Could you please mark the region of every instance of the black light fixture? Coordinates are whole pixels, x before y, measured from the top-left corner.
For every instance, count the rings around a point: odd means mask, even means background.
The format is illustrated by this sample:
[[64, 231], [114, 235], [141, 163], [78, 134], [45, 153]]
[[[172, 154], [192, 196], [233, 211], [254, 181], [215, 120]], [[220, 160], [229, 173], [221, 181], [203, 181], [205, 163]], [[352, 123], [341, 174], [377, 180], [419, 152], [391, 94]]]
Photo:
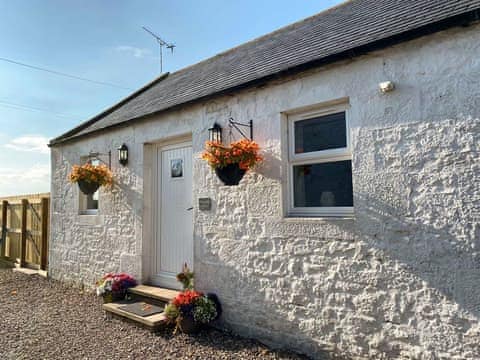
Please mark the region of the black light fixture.
[[209, 134], [209, 140], [213, 142], [216, 142], [221, 143], [222, 141], [222, 129], [220, 125], [216, 123], [214, 123], [213, 127], [209, 129], [208, 128]]
[[128, 162], [128, 147], [124, 144], [122, 144], [122, 146], [118, 148], [118, 153], [119, 163], [123, 165], [124, 167]]

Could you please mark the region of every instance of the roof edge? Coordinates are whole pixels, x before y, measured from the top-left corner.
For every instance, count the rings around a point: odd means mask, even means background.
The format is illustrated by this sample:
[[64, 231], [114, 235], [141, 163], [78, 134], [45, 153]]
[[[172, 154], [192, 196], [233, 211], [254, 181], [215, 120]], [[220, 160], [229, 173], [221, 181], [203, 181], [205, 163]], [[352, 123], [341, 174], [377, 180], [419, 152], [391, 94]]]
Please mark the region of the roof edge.
[[[61, 136], [51, 140], [49, 146], [54, 146], [63, 143], [75, 141], [90, 135], [129, 125], [131, 122], [141, 120], [151, 116], [170, 111], [189, 105], [244, 89], [262, 85], [270, 81], [337, 62], [343, 60], [351, 59], [371, 52], [376, 51], [405, 42], [455, 27], [465, 27], [475, 22], [480, 20], [480, 9], [476, 9], [453, 16], [400, 33], [344, 51], [321, 58], [279, 71], [266, 76], [220, 90], [204, 96], [197, 98], [137, 117], [132, 118], [123, 122], [102, 128], [86, 133], [75, 136], [74, 134], [94, 122], [100, 117], [110, 112], [103, 112], [85, 123], [80, 125]], [[151, 87], [159, 78], [128, 97], [125, 102], [116, 104], [112, 109], [112, 111], [132, 98]]]
[[170, 73], [168, 72], [157, 77], [129, 95], [101, 112], [93, 117], [83, 122], [75, 127], [64, 133], [50, 140], [48, 146], [50, 147], [61, 142], [65, 139], [69, 138], [73, 136], [78, 132], [93, 124], [101, 118], [109, 114], [127, 103], [131, 100], [147, 90], [156, 84], [168, 77]]

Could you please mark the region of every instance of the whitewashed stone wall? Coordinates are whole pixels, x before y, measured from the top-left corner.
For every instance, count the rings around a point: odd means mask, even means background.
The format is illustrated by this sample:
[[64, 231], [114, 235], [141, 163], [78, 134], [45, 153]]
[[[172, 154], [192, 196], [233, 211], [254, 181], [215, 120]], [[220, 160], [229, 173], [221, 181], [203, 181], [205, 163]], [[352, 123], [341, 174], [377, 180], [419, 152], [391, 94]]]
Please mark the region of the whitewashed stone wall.
[[[224, 125], [229, 115], [240, 121], [254, 119], [255, 138], [264, 149], [266, 160], [257, 172], [248, 174], [238, 187], [224, 187], [204, 163], [197, 159], [194, 165], [194, 197], [212, 197], [214, 206], [209, 212], [194, 211], [195, 267], [198, 289], [216, 292], [224, 304], [225, 313], [221, 324], [243, 335], [319, 357], [326, 351], [353, 358], [480, 359], [480, 138], [480, 25], [471, 27], [450, 30], [267, 86], [151, 118], [131, 126], [52, 149], [52, 232], [49, 269], [52, 277], [89, 286], [106, 271], [127, 270], [148, 282], [151, 222], [148, 218], [151, 176], [147, 143], [187, 133], [192, 134], [194, 152], [198, 155], [207, 136], [207, 129], [216, 121]], [[349, 99], [352, 146], [355, 217], [349, 219], [287, 218], [284, 214], [286, 152], [282, 112], [345, 97]], [[78, 216], [78, 190], [66, 181], [70, 167], [89, 151], [106, 151], [126, 142], [132, 152], [129, 167], [114, 170], [119, 183], [111, 193], [102, 192], [99, 216]], [[393, 80], [398, 88], [392, 93], [381, 95], [378, 90], [378, 82]]]

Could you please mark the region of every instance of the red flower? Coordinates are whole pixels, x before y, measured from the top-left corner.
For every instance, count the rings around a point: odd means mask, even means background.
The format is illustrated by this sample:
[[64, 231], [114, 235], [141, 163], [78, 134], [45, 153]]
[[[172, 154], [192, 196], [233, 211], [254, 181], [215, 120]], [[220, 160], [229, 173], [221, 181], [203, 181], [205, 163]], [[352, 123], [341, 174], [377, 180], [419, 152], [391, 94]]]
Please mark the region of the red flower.
[[185, 290], [177, 295], [173, 301], [173, 304], [177, 307], [179, 307], [183, 305], [190, 305], [194, 303], [196, 299], [204, 295], [200, 292], [199, 292], [192, 290]]

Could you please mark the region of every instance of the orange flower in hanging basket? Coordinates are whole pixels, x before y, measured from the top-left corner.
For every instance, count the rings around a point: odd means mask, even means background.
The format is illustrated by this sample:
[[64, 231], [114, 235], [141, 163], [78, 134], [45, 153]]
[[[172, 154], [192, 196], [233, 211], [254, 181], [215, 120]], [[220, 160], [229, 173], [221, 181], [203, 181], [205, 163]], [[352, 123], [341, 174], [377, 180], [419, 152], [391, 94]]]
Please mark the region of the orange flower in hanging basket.
[[86, 194], [91, 194], [95, 192], [100, 186], [111, 186], [113, 183], [113, 176], [111, 170], [106, 166], [102, 164], [100, 165], [95, 165], [87, 163], [83, 165], [75, 165], [72, 167], [72, 171], [69, 175], [69, 181], [73, 183], [77, 183], [82, 191]]
[[258, 144], [251, 140], [244, 139], [230, 143], [230, 146], [224, 146], [222, 143], [207, 141], [205, 145], [205, 149], [202, 155], [202, 159], [208, 162], [212, 169], [222, 168], [232, 164], [238, 164], [239, 168], [246, 171], [252, 168], [260, 162], [263, 161], [263, 157], [259, 153], [260, 149]]
[[264, 160], [260, 153], [260, 149], [258, 144], [251, 140], [243, 139], [231, 143], [230, 146], [225, 146], [221, 143], [208, 141], [206, 143], [204, 152], [202, 154], [202, 159], [208, 162], [210, 166], [214, 169], [217, 175], [225, 185], [237, 185], [243, 177], [246, 172], [256, 166], [260, 162]]

